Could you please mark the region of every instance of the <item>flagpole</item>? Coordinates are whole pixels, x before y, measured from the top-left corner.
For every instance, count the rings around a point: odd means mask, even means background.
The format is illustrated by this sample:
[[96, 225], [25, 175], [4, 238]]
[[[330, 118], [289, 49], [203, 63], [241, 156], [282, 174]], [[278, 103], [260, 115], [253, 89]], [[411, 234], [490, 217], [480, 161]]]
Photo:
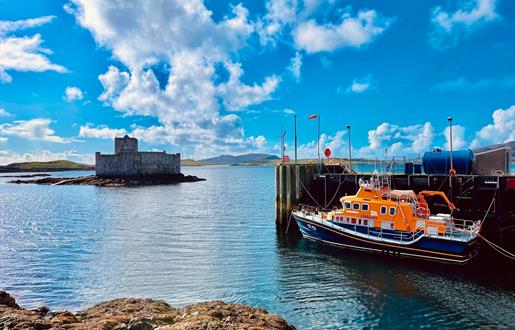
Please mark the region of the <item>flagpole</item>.
[[320, 115], [317, 116], [318, 122], [318, 134], [317, 145], [317, 149], [319, 164], [319, 175], [321, 171], [321, 165], [320, 148]]

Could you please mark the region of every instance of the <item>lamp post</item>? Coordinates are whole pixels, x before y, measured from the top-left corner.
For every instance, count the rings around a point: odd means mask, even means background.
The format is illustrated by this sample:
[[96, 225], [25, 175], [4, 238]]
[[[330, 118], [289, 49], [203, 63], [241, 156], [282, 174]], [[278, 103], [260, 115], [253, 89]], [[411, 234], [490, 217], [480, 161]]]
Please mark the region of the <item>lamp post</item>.
[[450, 175], [453, 176], [455, 175], [455, 171], [453, 167], [453, 145], [452, 128], [452, 124], [453, 118], [449, 116], [448, 118], [449, 126], [449, 136], [450, 154]]
[[320, 168], [321, 167], [321, 163], [320, 148], [320, 115], [317, 116], [318, 122], [318, 127], [317, 144], [317, 151], [319, 163]]
[[285, 138], [286, 131], [281, 126], [281, 163], [284, 164], [284, 155], [285, 147], [284, 145], [285, 141], [284, 137]]
[[294, 139], [295, 155], [295, 164], [297, 164], [297, 135], [296, 118], [296, 114], [294, 114]]
[[451, 203], [453, 199], [453, 177], [455, 176], [456, 172], [453, 167], [453, 149], [452, 128], [452, 123], [453, 119], [450, 115], [448, 118], [449, 126], [449, 135], [450, 155], [450, 168], [449, 173], [450, 175], [449, 179], [450, 197]]
[[350, 136], [351, 130], [351, 126], [349, 125], [347, 125], [348, 133], [348, 141], [349, 155], [349, 159], [350, 171], [352, 174], [352, 164], [351, 147], [351, 134]]

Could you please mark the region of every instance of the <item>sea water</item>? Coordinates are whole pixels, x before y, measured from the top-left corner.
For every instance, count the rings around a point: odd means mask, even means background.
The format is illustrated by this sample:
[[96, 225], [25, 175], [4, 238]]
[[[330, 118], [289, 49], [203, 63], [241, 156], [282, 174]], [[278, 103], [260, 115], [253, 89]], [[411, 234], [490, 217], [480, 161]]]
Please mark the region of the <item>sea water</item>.
[[[47, 304], [52, 309], [80, 309], [102, 301], [118, 297], [147, 297], [165, 300], [176, 306], [216, 299], [264, 308], [280, 315], [300, 329], [375, 328], [456, 328], [500, 326], [509, 327], [515, 325], [515, 274], [504, 274], [502, 269], [481, 271], [443, 266], [421, 265], [403, 260], [340, 250], [285, 234], [275, 226], [275, 185], [273, 167], [245, 167], [211, 166], [182, 168], [185, 174], [192, 174], [208, 179], [201, 182], [127, 188], [104, 188], [92, 186], [7, 185], [7, 178], [0, 178], [0, 288], [13, 294], [25, 309]], [[89, 172], [65, 172], [52, 174], [63, 177], [93, 174]]]

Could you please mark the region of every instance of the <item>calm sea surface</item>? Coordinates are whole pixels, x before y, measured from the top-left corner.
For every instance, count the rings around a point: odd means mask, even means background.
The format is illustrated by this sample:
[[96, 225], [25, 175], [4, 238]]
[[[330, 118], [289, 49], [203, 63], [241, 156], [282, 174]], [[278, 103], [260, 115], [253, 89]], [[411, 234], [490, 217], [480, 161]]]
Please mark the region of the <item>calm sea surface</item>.
[[[477, 270], [456, 270], [343, 251], [336, 252], [320, 244], [285, 236], [275, 228], [275, 204], [274, 169], [270, 167], [201, 167], [183, 169], [186, 174], [195, 174], [208, 180], [202, 182], [163, 186], [129, 188], [102, 188], [91, 186], [51, 186], [6, 184], [6, 179], [0, 178], [0, 288], [15, 294], [22, 306], [30, 308], [45, 304], [54, 309], [79, 309], [104, 300], [125, 296], [161, 298], [175, 306], [213, 299], [262, 307], [279, 314], [300, 329], [372, 328], [463, 328], [496, 326], [511, 327], [515, 325], [515, 277], [498, 270], [477, 275]], [[84, 175], [88, 172], [55, 173], [59, 176]]]

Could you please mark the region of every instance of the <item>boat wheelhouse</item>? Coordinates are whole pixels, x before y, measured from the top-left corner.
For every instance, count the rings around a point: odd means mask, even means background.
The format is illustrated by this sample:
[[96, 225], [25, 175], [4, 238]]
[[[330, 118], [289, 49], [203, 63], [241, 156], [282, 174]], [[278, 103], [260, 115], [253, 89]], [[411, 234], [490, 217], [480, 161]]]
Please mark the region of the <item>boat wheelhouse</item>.
[[[479, 221], [455, 219], [452, 215], [455, 207], [443, 192], [435, 191], [422, 191], [417, 194], [410, 190], [391, 190], [388, 184], [380, 183], [378, 178], [372, 178], [370, 182], [361, 181], [357, 195], [341, 197], [342, 208], [326, 212], [304, 207], [291, 213], [304, 237], [338, 246], [401, 256], [423, 258], [437, 261], [464, 264], [477, 254], [477, 236], [480, 226]], [[445, 203], [451, 213], [432, 213], [427, 200], [436, 198]]]

